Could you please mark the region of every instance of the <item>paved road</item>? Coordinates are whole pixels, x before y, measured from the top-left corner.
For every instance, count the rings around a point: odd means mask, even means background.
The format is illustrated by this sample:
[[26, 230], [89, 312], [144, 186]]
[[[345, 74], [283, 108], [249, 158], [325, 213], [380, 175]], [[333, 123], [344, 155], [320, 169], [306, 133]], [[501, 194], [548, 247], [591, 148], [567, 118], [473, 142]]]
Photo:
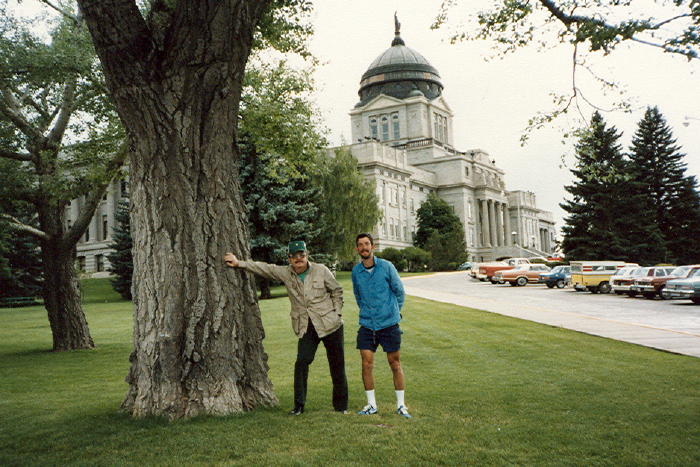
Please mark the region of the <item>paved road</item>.
[[588, 292], [576, 292], [571, 289], [549, 289], [545, 286], [532, 284], [524, 287], [513, 287], [509, 285], [496, 285], [471, 279], [463, 272], [453, 272], [403, 278], [407, 294], [487, 311], [646, 346], [681, 354], [700, 357], [700, 307], [689, 300], [650, 300], [610, 294], [592, 294]]

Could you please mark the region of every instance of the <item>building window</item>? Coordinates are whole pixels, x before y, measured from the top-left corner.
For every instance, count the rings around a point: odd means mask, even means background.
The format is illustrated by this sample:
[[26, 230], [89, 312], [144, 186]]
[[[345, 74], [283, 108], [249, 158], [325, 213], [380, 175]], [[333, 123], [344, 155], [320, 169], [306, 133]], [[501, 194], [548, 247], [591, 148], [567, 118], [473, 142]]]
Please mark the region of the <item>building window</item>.
[[128, 197], [128, 182], [125, 180], [121, 180], [120, 185], [120, 193], [122, 198], [124, 198]]
[[439, 133], [439, 124], [438, 115], [437, 113], [433, 113], [434, 132], [433, 135], [436, 140], [440, 140]]
[[405, 224], [403, 227], [403, 235], [402, 239], [405, 240], [407, 240], [407, 227]]
[[102, 240], [107, 240], [108, 234], [108, 220], [107, 215], [103, 215], [102, 218]]
[[376, 139], [378, 139], [377, 121], [377, 117], [370, 117], [370, 134], [371, 138]]
[[84, 235], [85, 241], [85, 242], [89, 242], [90, 240], [90, 230], [89, 226], [88, 226], [85, 232], [85, 237]]
[[446, 143], [448, 143], [448, 130], [447, 119], [446, 117], [442, 117], [443, 125], [443, 141]]
[[95, 255], [96, 269], [97, 273], [98, 272], [104, 271], [104, 262], [103, 255]]
[[469, 172], [469, 167], [465, 167], [465, 176], [468, 177], [469, 177], [470, 173]]
[[76, 265], [79, 271], [84, 272], [85, 270], [85, 256], [78, 256], [77, 259], [77, 263]]
[[399, 117], [398, 112], [394, 112], [393, 114], [392, 112], [392, 123], [393, 135], [393, 139], [399, 139], [400, 137], [400, 132]]
[[389, 120], [387, 116], [383, 115], [381, 118], [381, 141], [385, 141], [389, 139]]
[[385, 238], [387, 235], [387, 228], [385, 223], [382, 223], [382, 234]]

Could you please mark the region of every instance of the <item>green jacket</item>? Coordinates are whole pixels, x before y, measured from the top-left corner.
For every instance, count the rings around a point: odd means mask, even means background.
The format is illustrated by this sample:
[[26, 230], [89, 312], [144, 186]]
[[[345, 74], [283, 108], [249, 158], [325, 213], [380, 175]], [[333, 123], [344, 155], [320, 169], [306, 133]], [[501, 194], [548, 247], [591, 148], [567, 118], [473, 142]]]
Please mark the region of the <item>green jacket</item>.
[[337, 330], [343, 323], [342, 318], [343, 292], [342, 288], [328, 268], [322, 264], [309, 262], [309, 268], [304, 281], [302, 282], [291, 266], [282, 266], [253, 261], [239, 261], [238, 267], [269, 279], [280, 281], [286, 286], [291, 306], [290, 313], [293, 331], [300, 338], [306, 333], [308, 319], [311, 319], [319, 337], [323, 337]]

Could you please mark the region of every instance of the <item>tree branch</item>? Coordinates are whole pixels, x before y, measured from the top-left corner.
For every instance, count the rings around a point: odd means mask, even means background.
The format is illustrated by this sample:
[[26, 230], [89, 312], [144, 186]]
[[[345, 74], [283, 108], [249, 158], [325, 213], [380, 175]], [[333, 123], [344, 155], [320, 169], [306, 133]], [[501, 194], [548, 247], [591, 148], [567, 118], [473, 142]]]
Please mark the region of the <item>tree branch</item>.
[[80, 20], [78, 16], [72, 14], [58, 6], [49, 0], [39, 0], [62, 15], [67, 18], [74, 22], [76, 25], [80, 25]]
[[154, 48], [151, 33], [134, 0], [78, 0], [79, 6], [91, 34], [96, 51], [104, 68], [109, 87], [113, 93], [121, 87], [140, 82], [152, 70], [148, 63]]
[[26, 153], [19, 153], [7, 150], [0, 148], [0, 157], [8, 159], [11, 159], [19, 161], [31, 162], [35, 161], [34, 157], [30, 154]]
[[112, 159], [108, 161], [105, 169], [106, 177], [102, 183], [96, 184], [79, 213], [75, 222], [68, 231], [65, 232], [62, 241], [67, 247], [71, 247], [76, 244], [85, 231], [94, 215], [96, 208], [103, 196], [107, 188], [118, 171], [123, 165], [129, 152], [130, 151], [125, 141], [120, 147]]
[[[693, 54], [688, 53], [671, 48], [668, 45], [651, 42], [637, 37], [633, 34], [627, 36], [623, 34], [625, 28], [620, 25], [614, 25], [590, 16], [576, 15], [572, 13], [568, 14], [561, 10], [553, 0], [539, 0], [540, 4], [544, 6], [550, 13], [554, 17], [563, 23], [568, 29], [571, 25], [576, 24], [580, 25], [585, 24], [597, 26], [601, 28], [615, 33], [615, 35], [623, 35], [623, 40], [628, 39], [644, 45], [660, 48], [666, 52], [685, 55], [689, 60], [699, 58]], [[694, 15], [688, 14], [681, 14], [662, 21], [656, 24], [648, 24], [638, 30], [641, 31], [658, 30], [664, 25], [679, 19], [691, 17]]]
[[47, 143], [51, 146], [58, 146], [62, 139], [74, 109], [76, 82], [78, 78], [73, 78], [72, 80], [64, 85], [64, 90], [59, 112], [54, 126], [49, 133], [47, 139]]
[[0, 89], [0, 113], [4, 114], [23, 134], [29, 138], [32, 143], [39, 143], [44, 139], [43, 134], [28, 121], [22, 114], [19, 104], [13, 95], [11, 90], [5, 86]]
[[0, 219], [4, 219], [11, 228], [24, 232], [28, 233], [42, 240], [48, 240], [49, 236], [44, 232], [32, 226], [23, 223], [14, 217], [7, 214], [0, 214]]

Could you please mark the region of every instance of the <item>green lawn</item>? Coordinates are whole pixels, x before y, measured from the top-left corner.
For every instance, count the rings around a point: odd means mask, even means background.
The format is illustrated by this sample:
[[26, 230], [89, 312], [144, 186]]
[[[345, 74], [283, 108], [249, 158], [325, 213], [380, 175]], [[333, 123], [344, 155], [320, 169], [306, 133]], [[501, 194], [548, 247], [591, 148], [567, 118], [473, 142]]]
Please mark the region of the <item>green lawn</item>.
[[[406, 401], [415, 418], [406, 420], [393, 413], [394, 398], [389, 369], [380, 353], [375, 372], [380, 415], [376, 416], [340, 415], [331, 410], [329, 377], [323, 347], [311, 369], [307, 413], [297, 418], [285, 415], [292, 405], [292, 373], [297, 341], [290, 328], [287, 299], [283, 297], [261, 303], [271, 375], [281, 406], [225, 418], [203, 418], [173, 423], [159, 419], [133, 420], [117, 411], [127, 386], [124, 382], [131, 345], [131, 304], [120, 300], [103, 279], [83, 281], [88, 319], [97, 350], [65, 353], [50, 353], [51, 337], [45, 313], [40, 307], [0, 310], [0, 465], [244, 464], [267, 465], [349, 464], [364, 465], [396, 464], [647, 465], [700, 465], [700, 360], [450, 305], [410, 297], [403, 312], [404, 343], [402, 359], [407, 380]], [[346, 293], [346, 344], [351, 409], [358, 410], [365, 402], [359, 371], [359, 357], [353, 345], [358, 316], [347, 274], [340, 274]]]

